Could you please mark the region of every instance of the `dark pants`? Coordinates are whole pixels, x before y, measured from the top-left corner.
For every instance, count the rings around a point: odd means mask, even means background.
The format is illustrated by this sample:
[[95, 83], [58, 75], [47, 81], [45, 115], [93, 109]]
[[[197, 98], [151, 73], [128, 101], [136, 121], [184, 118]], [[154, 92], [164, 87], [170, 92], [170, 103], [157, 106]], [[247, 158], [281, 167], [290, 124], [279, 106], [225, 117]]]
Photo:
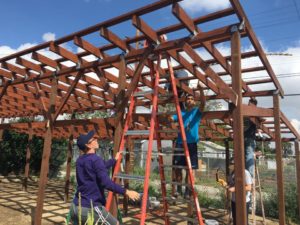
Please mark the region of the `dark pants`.
[[[237, 225], [236, 220], [236, 203], [232, 201], [231, 200], [232, 211], [233, 225]], [[248, 223], [248, 216], [250, 204], [250, 202], [247, 202], [246, 205], [246, 209], [247, 225]]]
[[[93, 224], [115, 225], [119, 224], [116, 218], [112, 216], [109, 212], [106, 211], [105, 207], [101, 206], [97, 206], [99, 207], [94, 207], [94, 222]], [[71, 216], [72, 224], [74, 225], [78, 225], [79, 223], [78, 208], [79, 207], [72, 203], [71, 208]], [[91, 208], [81, 207], [81, 224], [84, 225], [86, 222], [88, 218], [88, 213], [91, 212]]]
[[[197, 144], [198, 143], [188, 143], [188, 149], [189, 151], [192, 168], [194, 170], [198, 169], [199, 168], [198, 161]], [[175, 155], [173, 159], [173, 165], [182, 166], [187, 166], [186, 157], [183, 155]], [[175, 150], [174, 153], [177, 154], [184, 154], [184, 150]], [[176, 143], [176, 148], [183, 148], [183, 144]]]

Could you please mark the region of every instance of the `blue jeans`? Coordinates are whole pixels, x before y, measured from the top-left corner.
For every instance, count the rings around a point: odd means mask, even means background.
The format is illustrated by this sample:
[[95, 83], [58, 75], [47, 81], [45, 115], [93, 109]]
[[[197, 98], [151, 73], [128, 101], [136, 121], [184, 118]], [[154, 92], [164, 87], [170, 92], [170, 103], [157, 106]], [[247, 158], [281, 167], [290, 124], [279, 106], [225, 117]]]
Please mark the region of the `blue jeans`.
[[255, 161], [254, 157], [254, 152], [256, 147], [256, 143], [254, 139], [250, 138], [245, 138], [244, 141], [245, 159], [245, 166], [246, 168], [250, 173], [253, 178], [254, 174], [254, 165]]

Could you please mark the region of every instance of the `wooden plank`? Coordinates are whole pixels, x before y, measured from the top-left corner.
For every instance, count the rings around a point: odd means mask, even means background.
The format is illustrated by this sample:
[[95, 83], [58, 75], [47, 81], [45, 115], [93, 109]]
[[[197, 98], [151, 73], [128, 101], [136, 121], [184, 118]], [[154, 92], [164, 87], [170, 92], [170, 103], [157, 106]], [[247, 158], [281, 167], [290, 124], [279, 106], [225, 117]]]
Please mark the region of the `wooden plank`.
[[48, 57], [36, 52], [33, 52], [32, 55], [32, 59], [33, 59], [53, 68], [56, 69], [60, 67], [60, 64], [56, 61], [49, 58]]
[[132, 23], [140, 32], [144, 33], [145, 36], [149, 37], [157, 44], [161, 42], [162, 41], [161, 39], [153, 29], [148, 25], [139, 17], [135, 15], [134, 15], [132, 19]]
[[126, 42], [125, 42], [115, 34], [107, 28], [105, 27], [101, 27], [100, 30], [100, 34], [101, 36], [109, 41], [124, 51], [127, 52], [131, 49], [130, 46], [127, 46]]
[[96, 47], [87, 41], [80, 37], [76, 36], [74, 38], [74, 44], [76, 44], [76, 45], [90, 53], [99, 58], [104, 58], [102, 53], [99, 48]]
[[245, 164], [244, 141], [243, 126], [243, 122], [242, 113], [243, 115], [242, 106], [242, 93], [241, 70], [241, 50], [240, 35], [238, 31], [234, 31], [232, 35], [231, 46], [231, 54], [232, 58], [231, 62], [232, 74], [232, 86], [233, 90], [237, 93], [238, 97], [238, 101], [236, 107], [233, 107], [232, 115], [233, 119], [234, 156], [235, 168], [235, 183], [236, 205], [240, 207], [236, 207], [236, 224], [243, 225], [247, 224], [246, 210], [245, 187]]
[[79, 61], [80, 60], [78, 56], [65, 48], [62, 47], [56, 44], [52, 41], [53, 42], [50, 42], [49, 50], [63, 57], [64, 58], [65, 58], [77, 64]]
[[275, 132], [275, 137], [276, 157], [276, 166], [277, 184], [278, 202], [279, 222], [280, 225], [284, 225], [286, 220], [285, 213], [285, 205], [284, 186], [283, 171], [282, 150], [281, 134], [280, 127], [280, 109], [279, 94], [275, 93], [273, 97], [274, 115]]
[[180, 4], [173, 4], [172, 11], [175, 16], [180, 20], [182, 24], [184, 24], [186, 28], [191, 32], [189, 33], [196, 35], [194, 34], [198, 33], [198, 29], [194, 22], [187, 14], [179, 5]]

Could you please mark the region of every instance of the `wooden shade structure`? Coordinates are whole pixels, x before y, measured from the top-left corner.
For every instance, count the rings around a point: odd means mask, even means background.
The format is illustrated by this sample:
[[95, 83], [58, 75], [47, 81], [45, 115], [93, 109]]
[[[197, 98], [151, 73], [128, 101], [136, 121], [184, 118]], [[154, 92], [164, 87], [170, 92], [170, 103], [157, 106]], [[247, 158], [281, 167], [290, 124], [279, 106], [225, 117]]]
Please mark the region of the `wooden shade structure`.
[[[202, 139], [218, 140], [229, 139], [234, 141], [237, 168], [243, 168], [243, 147], [242, 116], [249, 116], [261, 129], [268, 140], [276, 142], [278, 172], [277, 173], [280, 225], [285, 223], [281, 149], [281, 141], [298, 141], [300, 136], [279, 108], [279, 97], [284, 95], [282, 88], [257, 38], [245, 13], [238, 0], [230, 0], [231, 7], [198, 17], [191, 17], [179, 4], [180, 0], [161, 0], [53, 41], [44, 43], [0, 59], [0, 119], [43, 116], [44, 120], [39, 122], [0, 124], [0, 130], [11, 129], [24, 133], [33, 134], [44, 137], [45, 141], [35, 220], [36, 225], [41, 224], [45, 185], [47, 181], [48, 162], [51, 151], [51, 139], [55, 137], [69, 138], [71, 136], [76, 137], [80, 133], [95, 129], [101, 138], [113, 138], [113, 133], [122, 121], [122, 116], [136, 84], [143, 90], [151, 90], [151, 82], [147, 58], [155, 63], [159, 52], [163, 57], [170, 56], [174, 62], [174, 70], [183, 69], [189, 72], [189, 78], [177, 78], [177, 87], [186, 93], [197, 95], [197, 88], [186, 85], [185, 80], [201, 83], [202, 88], [207, 89], [206, 100], [222, 99], [234, 105], [233, 110], [204, 112], [201, 133]], [[60, 115], [99, 111], [106, 112], [114, 110], [115, 116], [108, 118], [57, 120]], [[151, 26], [152, 22], [147, 20], [147, 16], [161, 11], [177, 19], [176, 23], [163, 27]], [[268, 96], [274, 98], [274, 108], [266, 108], [244, 105], [242, 98]], [[148, 128], [150, 114], [138, 113], [135, 116], [135, 126], [144, 130]], [[237, 175], [237, 202], [243, 203], [245, 200], [243, 182], [244, 170]], [[240, 204], [237, 213], [238, 224], [246, 224], [245, 204]], [[268, 75], [267, 79], [244, 80], [248, 73], [263, 72]], [[260, 62], [260, 66], [242, 68], [241, 60], [253, 58]], [[231, 55], [224, 55], [218, 47], [220, 43], [231, 44]], [[145, 100], [138, 100], [137, 105], [147, 107], [151, 105], [152, 97], [150, 93]], [[242, 43], [249, 43], [251, 51], [241, 52]], [[162, 85], [159, 89], [159, 94], [164, 97], [168, 92]], [[167, 67], [160, 66], [161, 76], [168, 75]], [[75, 53], [66, 46], [81, 48], [79, 53]], [[171, 133], [161, 138], [174, 139], [177, 135]], [[136, 43], [149, 42], [147, 47], [137, 47]], [[168, 98], [161, 97], [160, 104], [168, 104]], [[222, 26], [209, 25], [219, 21]], [[162, 83], [168, 82], [168, 78], [162, 78]], [[207, 60], [202, 53], [211, 55]], [[228, 23], [227, 17], [232, 19], [233, 23]], [[136, 36], [136, 29], [140, 31], [140, 35]], [[103, 42], [107, 44], [96, 45]], [[166, 41], [163, 36], [168, 37]], [[170, 128], [168, 124], [163, 125]]]

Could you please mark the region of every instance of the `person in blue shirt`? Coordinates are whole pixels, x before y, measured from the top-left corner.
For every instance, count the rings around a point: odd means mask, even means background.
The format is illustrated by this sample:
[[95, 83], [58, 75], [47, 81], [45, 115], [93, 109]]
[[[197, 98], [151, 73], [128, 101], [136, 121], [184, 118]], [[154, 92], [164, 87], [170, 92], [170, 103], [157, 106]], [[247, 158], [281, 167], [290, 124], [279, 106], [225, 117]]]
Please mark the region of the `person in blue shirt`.
[[[205, 97], [202, 90], [201, 95], [201, 102], [199, 107], [196, 107], [196, 103], [193, 95], [188, 94], [185, 99], [185, 109], [181, 109], [181, 112], [185, 130], [186, 135], [186, 139], [189, 151], [192, 168], [193, 172], [193, 176], [195, 177], [195, 170], [199, 168], [198, 161], [197, 144], [199, 140], [199, 126], [201, 121], [202, 115], [205, 105]], [[176, 144], [176, 148], [174, 152], [173, 165], [178, 166], [187, 166], [186, 159], [184, 155], [183, 148], [183, 143], [181, 134], [179, 131]], [[182, 169], [178, 168], [175, 168], [175, 172], [176, 182], [182, 183]], [[184, 197], [188, 198], [191, 194], [188, 187], [186, 186]], [[170, 119], [171, 121], [178, 122], [178, 115], [173, 115]], [[178, 194], [182, 194], [182, 189], [181, 185], [177, 185], [177, 190]], [[188, 176], [186, 172], [185, 182], [188, 184]]]
[[[257, 128], [256, 124], [252, 121], [250, 117], [244, 117], [243, 121], [244, 123], [244, 141], [245, 161], [245, 167], [250, 173], [252, 177], [254, 177], [255, 159], [254, 160], [255, 155], [256, 143], [256, 134]], [[248, 104], [249, 105], [257, 106], [257, 100], [253, 98], [250, 98]]]
[[[77, 190], [71, 208], [71, 216], [73, 224], [75, 225], [79, 224], [79, 210], [81, 211], [81, 224], [85, 224], [88, 216], [88, 212], [94, 211], [94, 218], [95, 224], [119, 224], [116, 218], [111, 215], [105, 208], [106, 201], [105, 194], [105, 189], [119, 194], [126, 195], [134, 201], [139, 199], [139, 193], [129, 190], [124, 189], [123, 187], [113, 182], [109, 177], [108, 170], [113, 167], [120, 154], [116, 155], [115, 159], [111, 159], [105, 162], [100, 156], [96, 155], [96, 150], [99, 146], [97, 137], [93, 130], [86, 134], [82, 134], [78, 137], [77, 142], [78, 147], [84, 153], [76, 160], [76, 168]], [[91, 202], [93, 206], [93, 210], [91, 207]]]

